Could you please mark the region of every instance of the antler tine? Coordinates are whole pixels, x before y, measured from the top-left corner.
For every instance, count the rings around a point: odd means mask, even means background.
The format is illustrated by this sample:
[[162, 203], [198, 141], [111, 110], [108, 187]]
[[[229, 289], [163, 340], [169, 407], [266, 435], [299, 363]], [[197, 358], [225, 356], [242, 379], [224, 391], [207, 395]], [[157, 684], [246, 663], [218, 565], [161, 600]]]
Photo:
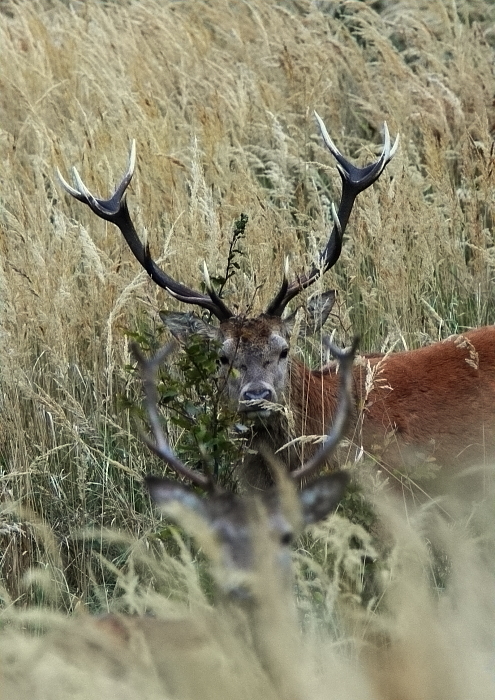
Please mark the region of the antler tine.
[[207, 491], [215, 491], [215, 484], [211, 476], [206, 476], [188, 468], [179, 460], [170, 447], [163, 432], [158, 411], [157, 371], [160, 363], [167, 358], [175, 345], [173, 341], [164, 346], [151, 358], [146, 358], [137, 343], [131, 343], [131, 350], [138, 364], [144, 389], [147, 412], [154, 441], [143, 435], [143, 440], [152, 451], [165, 462], [179, 475], [187, 479], [195, 485]]
[[352, 400], [352, 368], [355, 355], [358, 346], [359, 338], [355, 337], [350, 349], [346, 351], [339, 349], [327, 339], [323, 339], [334, 357], [338, 359], [340, 363], [339, 367], [340, 381], [339, 388], [338, 407], [333, 422], [331, 430], [321, 447], [302, 467], [289, 474], [296, 482], [300, 482], [319, 470], [328, 462], [344, 434], [349, 417]]
[[361, 168], [353, 165], [340, 153], [330, 137], [322, 120], [315, 111], [315, 117], [325, 144], [336, 160], [338, 170], [342, 180], [342, 191], [340, 204], [337, 213], [332, 209], [334, 224], [328, 241], [320, 255], [320, 265], [312, 267], [309, 273], [302, 275], [289, 284], [285, 276], [279, 291], [267, 308], [266, 315], [281, 316], [289, 302], [303, 290], [312, 284], [324, 273], [334, 266], [341, 254], [343, 237], [356, 197], [377, 180], [396, 152], [399, 144], [399, 135], [391, 146], [390, 137], [386, 121], [384, 125], [384, 141], [381, 155], [377, 161]]
[[177, 299], [185, 303], [194, 304], [208, 310], [221, 321], [231, 318], [234, 314], [224, 303], [212, 288], [210, 283], [207, 295], [186, 286], [176, 281], [157, 265], [150, 255], [149, 247], [141, 242], [130, 217], [125, 195], [134, 173], [136, 158], [136, 148], [134, 139], [131, 144], [127, 170], [112, 196], [108, 200], [99, 199], [90, 192], [83, 182], [77, 170], [73, 168], [74, 187], [69, 185], [58, 170], [57, 174], [62, 186], [71, 196], [89, 206], [92, 211], [99, 217], [114, 224], [118, 227], [135, 257], [148, 273], [153, 281]]
[[113, 223], [112, 218], [118, 208], [126, 190], [131, 181], [134, 173], [136, 160], [136, 147], [135, 140], [132, 140], [128, 160], [128, 167], [122, 179], [111, 198], [108, 200], [100, 200], [95, 197], [84, 184], [76, 168], [72, 168], [73, 179], [76, 186], [75, 188], [68, 184], [62, 175], [57, 167], [57, 175], [62, 186], [68, 193], [76, 199], [88, 205], [94, 213], [100, 217]]

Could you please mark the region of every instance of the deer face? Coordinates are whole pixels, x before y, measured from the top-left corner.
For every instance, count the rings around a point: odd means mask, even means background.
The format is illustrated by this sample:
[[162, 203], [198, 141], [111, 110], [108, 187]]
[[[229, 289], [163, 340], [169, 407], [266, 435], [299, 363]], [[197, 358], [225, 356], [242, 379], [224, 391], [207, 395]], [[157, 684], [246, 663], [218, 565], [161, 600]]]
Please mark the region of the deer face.
[[219, 356], [220, 370], [225, 375], [227, 392], [229, 400], [242, 413], [255, 414], [265, 416], [269, 415], [271, 411], [269, 404], [282, 403], [287, 380], [290, 325], [278, 318], [260, 316], [255, 318], [236, 317], [221, 325], [223, 340]]
[[219, 356], [219, 373], [225, 380], [225, 391], [231, 405], [241, 413], [267, 417], [271, 412], [270, 404], [283, 403], [287, 380], [290, 333], [292, 329], [292, 318], [284, 320], [278, 317], [271, 317], [263, 314], [257, 317], [235, 316], [217, 326], [206, 323], [192, 314], [165, 312], [160, 315], [166, 325], [175, 336], [182, 339], [193, 333], [214, 339], [220, 343]]
[[[192, 313], [161, 312], [160, 317], [175, 337], [182, 340], [193, 334], [216, 340], [220, 344], [219, 355], [219, 372], [225, 381], [225, 391], [229, 401], [235, 410], [253, 417], [268, 418], [273, 412], [273, 404], [283, 404], [288, 381], [289, 347], [296, 314], [283, 318], [263, 313], [256, 317], [232, 316], [217, 326], [205, 322]], [[318, 332], [327, 319], [334, 305], [336, 296], [335, 289], [311, 296], [305, 309], [305, 317], [300, 324], [300, 333], [306, 337]]]
[[345, 491], [349, 476], [343, 472], [336, 472], [322, 477], [298, 491], [287, 476], [281, 488], [274, 488], [255, 497], [242, 496], [232, 493], [214, 493], [203, 497], [188, 487], [176, 481], [151, 476], [146, 478], [145, 482], [153, 500], [165, 515], [180, 523], [193, 536], [216, 564], [217, 582], [221, 590], [230, 597], [241, 599], [251, 598], [251, 577], [262, 569], [274, 570], [281, 583], [289, 583], [291, 576], [290, 546], [303, 528], [328, 516], [337, 506]]

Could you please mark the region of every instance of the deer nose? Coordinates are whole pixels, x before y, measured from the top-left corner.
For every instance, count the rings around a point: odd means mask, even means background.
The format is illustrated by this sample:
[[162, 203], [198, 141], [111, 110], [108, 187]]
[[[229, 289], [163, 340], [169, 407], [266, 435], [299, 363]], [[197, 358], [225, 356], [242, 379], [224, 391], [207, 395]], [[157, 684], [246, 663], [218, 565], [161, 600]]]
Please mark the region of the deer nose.
[[247, 401], [263, 401], [261, 400], [269, 401], [273, 400], [272, 394], [272, 390], [265, 388], [259, 389], [249, 389], [244, 391], [242, 395], [242, 400]]

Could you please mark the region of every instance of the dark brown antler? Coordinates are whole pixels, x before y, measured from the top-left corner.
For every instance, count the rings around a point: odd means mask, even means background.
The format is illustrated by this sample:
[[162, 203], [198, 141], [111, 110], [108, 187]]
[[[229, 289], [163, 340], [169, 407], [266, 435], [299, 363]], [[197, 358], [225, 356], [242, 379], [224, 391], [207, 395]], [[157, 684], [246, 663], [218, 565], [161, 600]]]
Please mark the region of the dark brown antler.
[[[207, 294], [203, 294], [175, 280], [159, 267], [151, 257], [148, 245], [143, 245], [137, 234], [129, 214], [125, 194], [134, 173], [136, 154], [134, 140], [131, 145], [127, 170], [112, 196], [107, 200], [97, 199], [87, 188], [82, 181], [77, 170], [73, 168], [74, 187], [68, 184], [58, 170], [60, 181], [65, 190], [76, 199], [88, 205], [97, 216], [116, 225], [120, 230], [135, 257], [148, 273], [154, 282], [169, 292], [172, 296], [185, 303], [194, 304], [208, 310], [221, 321], [226, 321], [234, 315], [215, 291], [211, 283], [205, 266], [204, 272]], [[320, 265], [312, 267], [310, 272], [289, 283], [286, 270], [280, 290], [266, 309], [266, 315], [282, 316], [287, 304], [304, 289], [314, 283], [322, 274], [335, 265], [341, 253], [343, 235], [355, 200], [357, 195], [376, 181], [397, 150], [399, 137], [397, 136], [392, 147], [386, 122], [384, 126], [384, 144], [380, 158], [375, 162], [360, 169], [346, 160], [333, 143], [320, 117], [314, 112], [325, 144], [337, 161], [337, 166], [343, 182], [341, 201], [337, 213], [332, 206], [334, 225], [328, 241], [320, 257]]]
[[275, 316], [282, 316], [287, 304], [302, 291], [314, 283], [321, 275], [334, 266], [341, 254], [343, 237], [354, 202], [359, 193], [366, 189], [377, 180], [398, 149], [399, 135], [391, 147], [389, 131], [386, 123], [384, 123], [384, 145], [379, 159], [375, 162], [362, 168], [356, 167], [344, 158], [331, 139], [320, 116], [315, 111], [315, 116], [325, 145], [337, 161], [337, 165], [342, 181], [342, 192], [338, 213], [332, 205], [332, 212], [334, 223], [332, 231], [328, 241], [320, 256], [320, 265], [312, 267], [309, 273], [301, 276], [289, 284], [287, 277], [287, 271], [284, 272], [284, 277], [280, 290], [267, 308], [265, 314]]
[[211, 284], [205, 267], [205, 278], [208, 294], [206, 295], [192, 289], [176, 281], [160, 268], [151, 257], [148, 245], [144, 246], [138, 236], [129, 214], [125, 196], [125, 192], [131, 181], [135, 167], [136, 155], [135, 140], [131, 145], [127, 170], [112, 196], [107, 200], [98, 199], [89, 191], [82, 181], [77, 170], [73, 167], [73, 175], [75, 187], [69, 185], [58, 170], [58, 176], [64, 189], [76, 199], [88, 205], [97, 216], [116, 225], [120, 230], [135, 257], [148, 273], [153, 281], [180, 301], [196, 305], [207, 309], [221, 321], [231, 318], [234, 314], [224, 303], [214, 290]]
[[[221, 493], [211, 474], [205, 475], [186, 467], [177, 457], [169, 446], [162, 429], [158, 412], [157, 371], [159, 365], [170, 353], [175, 343], [171, 342], [160, 349], [154, 357], [146, 359], [137, 343], [131, 343], [131, 350], [138, 364], [143, 384], [147, 410], [154, 441], [143, 434], [143, 439], [149, 448], [162, 459], [179, 475], [187, 479], [193, 484], [211, 493]], [[344, 433], [349, 418], [352, 401], [352, 368], [359, 338], [355, 338], [350, 349], [346, 351], [341, 350], [328, 341], [325, 341], [332, 354], [340, 363], [339, 367], [340, 381], [338, 405], [329, 434], [314, 456], [298, 469], [287, 474], [296, 482], [301, 483], [320, 470], [330, 459]]]

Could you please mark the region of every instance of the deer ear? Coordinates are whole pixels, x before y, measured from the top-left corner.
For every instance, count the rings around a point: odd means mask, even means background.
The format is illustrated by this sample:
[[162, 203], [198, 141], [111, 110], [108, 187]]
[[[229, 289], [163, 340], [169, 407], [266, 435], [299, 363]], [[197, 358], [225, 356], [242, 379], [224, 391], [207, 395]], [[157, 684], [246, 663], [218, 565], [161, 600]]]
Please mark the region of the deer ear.
[[311, 336], [317, 333], [322, 327], [326, 321], [336, 301], [336, 290], [329, 290], [325, 292], [312, 295], [308, 300], [306, 306], [306, 317], [301, 326], [300, 335], [305, 336]]
[[191, 335], [198, 335], [212, 340], [220, 338], [220, 332], [218, 328], [205, 322], [193, 313], [189, 312], [185, 313], [166, 311], [161, 311], [159, 315], [164, 324], [177, 340], [182, 341], [186, 340]]
[[303, 488], [300, 492], [299, 496], [301, 505], [304, 524], [305, 526], [318, 522], [322, 520], [335, 510], [344, 494], [349, 481], [349, 476], [347, 472], [339, 471], [323, 476]]
[[300, 306], [288, 316], [283, 319], [283, 328], [287, 337], [290, 337], [293, 331], [297, 316]]
[[150, 475], [145, 477], [144, 482], [153, 502], [158, 506], [162, 506], [166, 512], [167, 507], [179, 505], [193, 512], [202, 517], [206, 517], [205, 500], [188, 487], [176, 481]]

